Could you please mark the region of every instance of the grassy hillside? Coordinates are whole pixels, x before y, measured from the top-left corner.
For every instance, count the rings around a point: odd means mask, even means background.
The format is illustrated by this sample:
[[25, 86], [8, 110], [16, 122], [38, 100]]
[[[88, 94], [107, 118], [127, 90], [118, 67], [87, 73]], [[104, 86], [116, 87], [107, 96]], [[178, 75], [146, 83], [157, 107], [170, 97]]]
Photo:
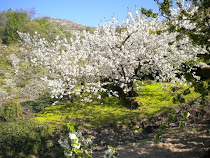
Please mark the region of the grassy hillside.
[[18, 55], [20, 51], [20, 46], [17, 46], [20, 44], [16, 44], [8, 46], [0, 43], [0, 86], [6, 85], [5, 84], [5, 82], [7, 77], [10, 78], [14, 71], [15, 70], [13, 66], [12, 65], [12, 61], [10, 59], [10, 55], [13, 54]]
[[73, 22], [68, 20], [62, 19], [53, 18], [47, 17], [46, 19], [53, 25], [59, 27], [61, 27], [66, 30], [73, 31], [80, 31], [87, 30], [89, 27]]
[[14, 11], [10, 9], [8, 11], [4, 11], [0, 12], [0, 39], [3, 43], [8, 45], [9, 44], [17, 43], [20, 39], [18, 34], [17, 31], [21, 32], [28, 33], [33, 36], [34, 32], [36, 32], [49, 41], [54, 41], [57, 35], [58, 36], [69, 39], [73, 36], [73, 32], [79, 32], [85, 30], [89, 30], [90, 32], [92, 28], [81, 25], [68, 20], [52, 18], [46, 17], [34, 19], [30, 19], [29, 17], [30, 17], [28, 12], [23, 10], [18, 11]]

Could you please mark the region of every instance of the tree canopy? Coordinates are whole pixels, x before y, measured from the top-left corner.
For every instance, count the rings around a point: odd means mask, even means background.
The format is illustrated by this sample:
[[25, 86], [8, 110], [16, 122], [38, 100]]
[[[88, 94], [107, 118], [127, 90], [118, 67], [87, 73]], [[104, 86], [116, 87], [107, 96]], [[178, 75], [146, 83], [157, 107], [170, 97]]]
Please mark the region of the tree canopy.
[[[156, 1], [159, 7], [159, 13], [155, 13], [151, 10], [148, 10], [144, 8], [141, 9], [142, 13], [150, 17], [153, 16], [161, 15], [166, 21], [168, 25], [167, 31], [168, 30], [171, 32], [178, 32], [177, 36], [177, 40], [182, 38], [186, 35], [192, 40], [194, 44], [199, 45], [206, 48], [209, 53], [210, 37], [210, 1], [208, 0], [176, 0], [175, 2], [172, 0], [153, 0]], [[188, 27], [189, 25], [193, 25], [192, 27]], [[176, 3], [176, 5], [173, 4]]]
[[20, 13], [10, 10], [8, 10], [7, 15], [7, 19], [5, 27], [5, 30], [3, 36], [3, 42], [7, 44], [13, 42], [17, 42], [19, 38], [17, 31], [22, 31], [22, 32], [24, 31], [24, 27], [25, 25], [29, 20], [26, 13]]

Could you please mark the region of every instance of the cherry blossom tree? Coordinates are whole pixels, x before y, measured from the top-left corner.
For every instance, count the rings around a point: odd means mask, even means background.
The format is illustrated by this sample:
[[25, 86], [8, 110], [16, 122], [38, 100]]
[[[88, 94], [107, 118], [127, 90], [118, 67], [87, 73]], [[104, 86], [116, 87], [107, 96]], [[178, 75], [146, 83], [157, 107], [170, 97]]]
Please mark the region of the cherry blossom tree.
[[[41, 38], [37, 34], [33, 37], [28, 34], [20, 33], [19, 34], [24, 43], [31, 51], [31, 61], [36, 65], [41, 65], [45, 67], [47, 72], [43, 80], [47, 82], [53, 97], [60, 98], [64, 96], [70, 97], [74, 94], [79, 95], [83, 92], [89, 92], [97, 94], [100, 92], [106, 91], [109, 95], [122, 96], [132, 96], [135, 94], [134, 85], [136, 80], [140, 80], [146, 75], [151, 74], [156, 81], [168, 81], [172, 82], [184, 81], [184, 79], [179, 72], [185, 62], [197, 60], [197, 53], [205, 53], [205, 49], [203, 50], [198, 46], [194, 46], [187, 36], [179, 41], [175, 40], [176, 36], [176, 32], [171, 33], [164, 31], [160, 34], [156, 34], [160, 30], [166, 30], [166, 21], [159, 19], [149, 19], [143, 16], [136, 10], [134, 15], [129, 10], [127, 19], [123, 24], [119, 24], [116, 18], [96, 28], [93, 33], [88, 32], [76, 33], [75, 38], [70, 40], [56, 38], [53, 43], [48, 43], [45, 39]], [[106, 88], [109, 84], [119, 87], [121, 91], [116, 91]], [[91, 98], [85, 99], [91, 101]]]

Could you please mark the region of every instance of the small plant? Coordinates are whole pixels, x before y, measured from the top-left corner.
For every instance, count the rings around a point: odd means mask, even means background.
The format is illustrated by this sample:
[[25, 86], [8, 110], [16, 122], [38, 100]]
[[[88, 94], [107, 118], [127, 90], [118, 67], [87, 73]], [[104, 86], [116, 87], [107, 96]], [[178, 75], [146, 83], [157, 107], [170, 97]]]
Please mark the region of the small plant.
[[161, 140], [161, 133], [159, 132], [157, 133], [156, 133], [155, 137], [155, 141], [158, 142]]
[[89, 136], [83, 136], [81, 132], [79, 131], [75, 131], [74, 127], [73, 129], [71, 125], [71, 131], [66, 138], [62, 139], [61, 139], [58, 141], [60, 145], [64, 148], [64, 154], [66, 157], [75, 158], [91, 158], [92, 156], [92, 144], [91, 137]]
[[[77, 130], [76, 132], [74, 125], [68, 125], [67, 128], [71, 131], [66, 138], [62, 139], [61, 139], [58, 141], [61, 146], [64, 150], [64, 155], [69, 158], [92, 158], [92, 144], [91, 137], [89, 136], [83, 136], [81, 132]], [[119, 153], [113, 148], [115, 147], [108, 146], [108, 148], [105, 152], [104, 158], [117, 158], [119, 157]]]
[[16, 102], [9, 102], [7, 103], [2, 107], [0, 111], [0, 115], [2, 115], [6, 120], [7, 121], [11, 121], [21, 119], [23, 118], [22, 109], [20, 103]]
[[108, 148], [105, 152], [104, 158], [118, 158], [119, 157], [119, 153], [116, 151], [114, 147], [108, 146]]

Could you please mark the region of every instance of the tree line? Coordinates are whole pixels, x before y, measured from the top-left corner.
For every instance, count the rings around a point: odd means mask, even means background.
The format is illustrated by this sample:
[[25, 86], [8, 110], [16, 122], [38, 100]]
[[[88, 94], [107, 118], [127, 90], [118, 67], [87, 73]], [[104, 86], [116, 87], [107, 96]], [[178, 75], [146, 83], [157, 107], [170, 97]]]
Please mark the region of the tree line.
[[0, 12], [0, 38], [3, 44], [11, 44], [19, 41], [20, 39], [19, 35], [18, 35], [17, 31], [21, 32], [28, 33], [33, 36], [36, 31], [41, 37], [45, 38], [49, 41], [53, 41], [58, 34], [60, 36], [68, 39], [72, 36], [71, 32], [59, 26], [56, 26], [49, 22], [47, 17], [33, 19], [34, 14], [35, 14], [34, 10], [31, 10], [27, 11], [22, 9], [14, 11], [15, 10], [10, 9], [9, 10]]

